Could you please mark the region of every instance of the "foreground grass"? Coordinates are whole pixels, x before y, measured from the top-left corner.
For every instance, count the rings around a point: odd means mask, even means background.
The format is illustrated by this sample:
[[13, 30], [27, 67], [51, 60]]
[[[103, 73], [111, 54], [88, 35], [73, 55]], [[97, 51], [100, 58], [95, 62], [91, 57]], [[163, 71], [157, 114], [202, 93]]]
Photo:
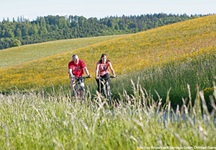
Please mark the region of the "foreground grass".
[[[170, 108], [170, 102], [167, 103], [166, 107], [161, 107], [160, 102], [154, 103], [152, 98], [144, 91], [141, 91], [141, 97], [135, 94], [129, 100], [127, 95], [122, 96], [124, 103], [120, 103], [111, 109], [109, 109], [104, 102], [94, 100], [83, 103], [75, 101], [71, 101], [67, 95], [45, 96], [43, 92], [37, 94], [35, 93], [20, 94], [18, 93], [6, 96], [1, 95], [0, 106], [0, 147], [3, 149], [75, 149], [122, 149], [126, 150], [137, 149], [143, 149], [155, 147], [171, 149], [169, 148], [186, 147], [192, 148], [203, 147], [214, 147], [216, 142], [214, 118], [214, 114], [210, 114], [204, 111], [202, 116], [198, 102], [191, 112], [186, 105], [179, 109], [174, 114]], [[200, 92], [197, 101], [202, 100], [202, 92]], [[133, 93], [138, 93], [135, 89]], [[204, 107], [206, 105], [203, 100]]]

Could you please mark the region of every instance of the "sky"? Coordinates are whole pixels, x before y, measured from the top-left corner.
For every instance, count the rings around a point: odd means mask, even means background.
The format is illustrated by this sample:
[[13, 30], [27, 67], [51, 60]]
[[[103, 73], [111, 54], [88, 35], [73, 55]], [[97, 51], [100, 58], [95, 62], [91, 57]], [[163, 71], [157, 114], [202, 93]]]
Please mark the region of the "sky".
[[11, 20], [21, 16], [27, 19], [31, 20], [35, 20], [39, 16], [57, 15], [62, 16], [72, 15], [73, 16], [77, 15], [78, 16], [83, 16], [86, 18], [94, 17], [98, 18], [103, 18], [113, 16], [119, 16], [126, 15], [124, 16], [136, 15], [160, 13], [173, 14], [189, 14], [187, 15], [194, 14], [212, 14], [216, 13], [216, 9], [215, 8], [216, 4], [216, 0], [2, 0], [0, 4], [0, 21], [8, 18]]

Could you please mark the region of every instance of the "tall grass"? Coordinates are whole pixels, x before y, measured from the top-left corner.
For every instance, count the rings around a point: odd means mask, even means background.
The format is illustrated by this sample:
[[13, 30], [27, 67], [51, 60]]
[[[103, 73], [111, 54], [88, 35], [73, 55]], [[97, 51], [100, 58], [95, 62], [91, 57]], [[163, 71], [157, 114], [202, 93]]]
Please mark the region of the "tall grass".
[[[186, 147], [191, 148], [202, 147], [206, 148], [215, 146], [216, 139], [215, 130], [216, 132], [214, 114], [204, 113], [206, 119], [203, 119], [198, 112], [200, 112], [200, 107], [198, 107], [189, 115], [186, 104], [180, 109], [176, 113], [172, 113], [169, 100], [165, 107], [161, 108], [160, 103], [155, 103], [151, 96], [146, 91], [142, 91], [142, 87], [137, 83], [134, 83], [133, 89], [134, 93], [132, 99], [128, 99], [129, 95], [125, 94], [121, 96], [124, 100], [110, 110], [102, 98], [96, 96], [93, 101], [89, 100], [81, 104], [79, 101], [72, 101], [68, 96], [63, 94], [55, 97], [50, 96], [48, 97], [44, 96], [44, 92], [36, 93], [32, 92], [25, 94], [15, 93], [7, 96], [1, 95], [0, 106], [0, 147], [3, 149], [87, 149], [125, 149], [123, 150], [154, 148], [181, 148]], [[201, 96], [196, 98], [198, 102], [202, 97], [202, 92], [197, 92]], [[138, 92], [142, 92], [141, 96], [137, 95]], [[141, 87], [140, 90], [136, 87]], [[100, 103], [98, 99], [102, 100]], [[203, 105], [205, 106], [204, 100]]]
[[[191, 57], [187, 57], [185, 60], [181, 60], [149, 68], [147, 68], [142, 71], [134, 73], [129, 74], [122, 77], [115, 82], [113, 82], [113, 93], [117, 98], [120, 92], [121, 95], [125, 90], [129, 95], [133, 93], [133, 91], [130, 87], [131, 87], [131, 80], [135, 81], [140, 83], [144, 89], [148, 91], [155, 99], [157, 98], [159, 93], [161, 99], [164, 104], [167, 98], [167, 94], [169, 93], [169, 99], [171, 100], [173, 108], [178, 106], [176, 105], [182, 105], [183, 103], [182, 99], [187, 102], [191, 99], [193, 104], [197, 96], [197, 90], [203, 90], [205, 98], [207, 101], [207, 106], [211, 109], [210, 97], [208, 96], [213, 94], [213, 82], [216, 81], [216, 70], [215, 66], [216, 62], [216, 54], [204, 54], [200, 55]], [[188, 93], [188, 89], [190, 89], [191, 93]]]

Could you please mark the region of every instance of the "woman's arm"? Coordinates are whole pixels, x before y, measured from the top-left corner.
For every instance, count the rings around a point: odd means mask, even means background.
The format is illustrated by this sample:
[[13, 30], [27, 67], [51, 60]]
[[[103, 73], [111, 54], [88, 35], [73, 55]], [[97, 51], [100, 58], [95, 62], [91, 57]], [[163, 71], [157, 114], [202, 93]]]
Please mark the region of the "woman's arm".
[[95, 77], [98, 79], [100, 75], [99, 74], [99, 64], [96, 65]]
[[113, 76], [116, 77], [116, 75], [111, 63], [112, 62], [109, 62], [109, 66]]

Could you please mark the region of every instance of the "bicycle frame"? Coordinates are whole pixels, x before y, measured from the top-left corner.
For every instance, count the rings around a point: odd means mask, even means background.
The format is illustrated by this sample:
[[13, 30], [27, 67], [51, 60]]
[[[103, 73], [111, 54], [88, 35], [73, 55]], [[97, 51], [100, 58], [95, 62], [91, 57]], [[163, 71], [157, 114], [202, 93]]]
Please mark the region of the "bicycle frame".
[[[111, 103], [112, 96], [110, 84], [108, 81], [110, 78], [116, 78], [113, 76], [111, 76], [107, 79], [106, 80], [100, 77], [99, 80], [99, 88], [101, 92], [102, 96], [103, 96], [109, 100], [110, 101], [108, 101], [110, 105]], [[103, 85], [101, 88], [101, 83]]]
[[87, 76], [88, 77], [82, 77], [82, 76], [78, 78], [75, 78], [75, 83], [74, 90], [72, 94], [73, 97], [74, 95], [76, 99], [85, 99], [85, 89], [84, 85], [81, 84], [83, 84], [85, 79], [87, 78], [91, 78]]

